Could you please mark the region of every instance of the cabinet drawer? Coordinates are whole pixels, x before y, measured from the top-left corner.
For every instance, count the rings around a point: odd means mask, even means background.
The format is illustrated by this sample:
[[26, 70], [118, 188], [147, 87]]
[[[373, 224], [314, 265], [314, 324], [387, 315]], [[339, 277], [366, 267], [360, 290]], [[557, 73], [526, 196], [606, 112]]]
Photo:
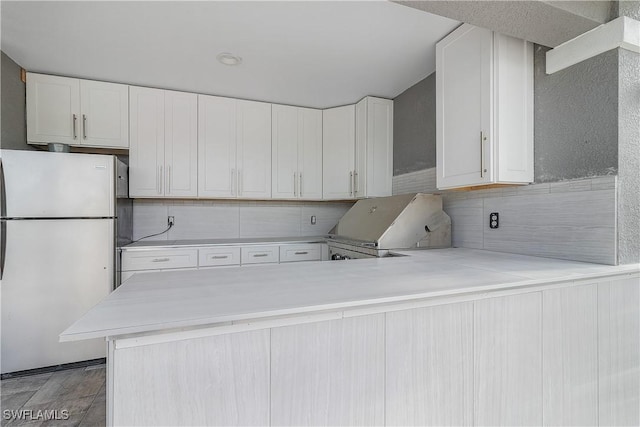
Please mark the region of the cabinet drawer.
[[122, 258], [122, 271], [170, 269], [194, 267], [198, 266], [198, 249], [162, 249], [160, 250], [128, 251], [123, 251]]
[[240, 247], [216, 247], [214, 248], [199, 249], [199, 266], [202, 267], [215, 266], [236, 265], [240, 264]]
[[274, 263], [279, 263], [279, 246], [249, 246], [241, 248], [241, 264], [247, 264]]
[[280, 262], [312, 261], [320, 261], [322, 257], [321, 248], [321, 244], [290, 245], [284, 245], [280, 246]]

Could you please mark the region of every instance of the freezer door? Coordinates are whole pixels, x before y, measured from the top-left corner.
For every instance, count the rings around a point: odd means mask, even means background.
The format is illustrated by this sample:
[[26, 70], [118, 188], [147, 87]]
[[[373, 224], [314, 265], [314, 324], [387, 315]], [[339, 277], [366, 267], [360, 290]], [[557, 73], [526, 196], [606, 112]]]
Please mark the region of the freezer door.
[[105, 357], [106, 347], [104, 339], [59, 343], [59, 334], [110, 293], [113, 285], [114, 271], [114, 219], [90, 219], [86, 220], [5, 220], [6, 253], [4, 273], [0, 286], [1, 316], [1, 351], [0, 368], [3, 373]]
[[115, 193], [114, 156], [71, 153], [60, 153], [10, 150], [0, 150], [2, 181], [2, 217], [15, 218], [98, 217], [114, 217]]

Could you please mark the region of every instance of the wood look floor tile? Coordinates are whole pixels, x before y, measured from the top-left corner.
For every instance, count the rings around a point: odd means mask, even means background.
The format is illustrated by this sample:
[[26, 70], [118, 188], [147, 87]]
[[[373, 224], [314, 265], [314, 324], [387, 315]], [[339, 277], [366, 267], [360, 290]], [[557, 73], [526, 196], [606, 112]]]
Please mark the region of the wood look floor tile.
[[106, 394], [101, 393], [96, 396], [94, 401], [79, 424], [80, 427], [102, 427], [106, 425], [106, 402], [105, 398]]
[[53, 401], [67, 401], [97, 394], [105, 381], [105, 370], [95, 370], [87, 371], [81, 369], [77, 370], [62, 371], [54, 373], [48, 381], [34, 395], [27, 403], [26, 406], [32, 406], [37, 404], [41, 404]]
[[7, 394], [2, 393], [1, 400], [1, 406], [2, 410], [18, 410], [35, 394], [36, 390], [31, 390], [29, 391], [24, 391], [15, 393]]
[[45, 373], [31, 376], [13, 378], [0, 381], [0, 393], [2, 396], [10, 394], [19, 393], [26, 391], [36, 391], [42, 387], [54, 373]]

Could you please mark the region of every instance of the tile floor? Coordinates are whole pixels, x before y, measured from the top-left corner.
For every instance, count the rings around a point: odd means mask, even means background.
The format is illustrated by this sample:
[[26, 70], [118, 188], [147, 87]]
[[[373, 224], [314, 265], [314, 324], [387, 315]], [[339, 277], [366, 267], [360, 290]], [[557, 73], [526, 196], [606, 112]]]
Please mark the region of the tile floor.
[[[80, 368], [8, 379], [0, 381], [1, 408], [0, 419], [0, 426], [65, 426], [84, 426], [88, 427], [105, 426], [106, 422], [106, 370], [104, 364]], [[42, 420], [45, 415], [57, 415], [59, 419]], [[16, 413], [24, 415], [19, 419], [11, 419], [11, 415]], [[68, 419], [60, 419], [65, 417], [64, 410], [68, 411]]]

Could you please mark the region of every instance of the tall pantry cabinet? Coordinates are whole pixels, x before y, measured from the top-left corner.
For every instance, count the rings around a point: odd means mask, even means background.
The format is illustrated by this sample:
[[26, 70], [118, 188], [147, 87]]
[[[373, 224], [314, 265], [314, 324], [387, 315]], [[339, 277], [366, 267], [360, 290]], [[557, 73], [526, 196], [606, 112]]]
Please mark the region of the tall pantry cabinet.
[[131, 197], [197, 197], [197, 95], [179, 92], [130, 86], [130, 188], [129, 192]]

